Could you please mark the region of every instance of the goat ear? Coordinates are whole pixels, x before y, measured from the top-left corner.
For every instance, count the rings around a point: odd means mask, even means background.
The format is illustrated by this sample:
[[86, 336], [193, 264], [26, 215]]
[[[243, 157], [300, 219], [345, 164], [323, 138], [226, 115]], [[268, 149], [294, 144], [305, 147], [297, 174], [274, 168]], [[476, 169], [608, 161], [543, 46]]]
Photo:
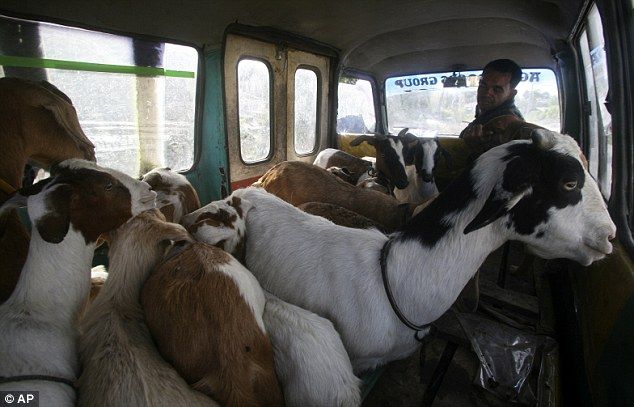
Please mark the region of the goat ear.
[[55, 178], [50, 177], [29, 186], [24, 187], [15, 192], [11, 197], [0, 206], [0, 216], [2, 216], [9, 211], [13, 209], [27, 206], [27, 201], [29, 196], [37, 194], [41, 192], [43, 188], [47, 185]]
[[78, 118], [75, 108], [66, 95], [65, 102], [57, 101], [51, 101], [45, 102], [40, 105], [43, 109], [50, 113], [57, 124], [63, 131], [70, 135], [77, 148], [83, 152], [83, 158], [93, 161], [96, 161], [94, 144], [90, 141], [83, 131]]
[[402, 140], [403, 143], [407, 144], [411, 149], [420, 143], [420, 139], [415, 135], [411, 133], [408, 133], [409, 128], [405, 128], [398, 133], [398, 138]]
[[497, 198], [497, 194], [495, 188], [490, 194], [481, 210], [472, 221], [468, 224], [463, 233], [466, 234], [479, 229], [488, 225], [507, 213], [510, 208], [507, 208], [507, 200]]
[[169, 222], [174, 222], [175, 206], [171, 203], [162, 206], [158, 208], [163, 215], [166, 221]]
[[41, 237], [46, 241], [50, 243], [58, 243], [62, 241], [68, 232], [70, 224], [70, 202], [72, 198], [72, 187], [67, 184], [59, 184], [55, 189], [46, 195], [46, 205], [51, 210], [35, 221], [35, 226]]
[[507, 213], [525, 196], [532, 192], [532, 186], [533, 172], [530, 165], [522, 159], [518, 157], [509, 162], [504, 172], [501, 188], [497, 186], [493, 188], [483, 207], [473, 220], [468, 224], [464, 231], [464, 235], [484, 227], [498, 219]]
[[162, 260], [164, 262], [176, 256], [182, 252], [189, 247], [192, 242], [191, 240], [179, 240], [173, 242], [169, 241], [170, 244], [167, 248]]

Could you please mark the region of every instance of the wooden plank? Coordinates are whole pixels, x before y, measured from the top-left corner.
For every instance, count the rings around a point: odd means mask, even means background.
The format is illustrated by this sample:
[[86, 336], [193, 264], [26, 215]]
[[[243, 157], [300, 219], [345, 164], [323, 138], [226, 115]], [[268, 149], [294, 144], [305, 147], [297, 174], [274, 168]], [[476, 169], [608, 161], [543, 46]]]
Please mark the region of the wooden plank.
[[539, 302], [537, 297], [501, 288], [494, 283], [480, 278], [480, 298], [494, 305], [507, 308], [528, 316], [539, 316]]

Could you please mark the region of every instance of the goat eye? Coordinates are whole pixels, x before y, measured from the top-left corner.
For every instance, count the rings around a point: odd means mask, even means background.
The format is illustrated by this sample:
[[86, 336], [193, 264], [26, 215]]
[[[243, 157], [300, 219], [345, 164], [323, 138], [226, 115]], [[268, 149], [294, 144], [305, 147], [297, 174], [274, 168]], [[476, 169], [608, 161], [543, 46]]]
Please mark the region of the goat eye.
[[113, 186], [113, 185], [111, 182], [109, 183], [105, 186], [105, 190], [108, 191], [112, 190]]
[[577, 181], [568, 181], [563, 184], [564, 188], [566, 191], [570, 191], [574, 190], [577, 186]]

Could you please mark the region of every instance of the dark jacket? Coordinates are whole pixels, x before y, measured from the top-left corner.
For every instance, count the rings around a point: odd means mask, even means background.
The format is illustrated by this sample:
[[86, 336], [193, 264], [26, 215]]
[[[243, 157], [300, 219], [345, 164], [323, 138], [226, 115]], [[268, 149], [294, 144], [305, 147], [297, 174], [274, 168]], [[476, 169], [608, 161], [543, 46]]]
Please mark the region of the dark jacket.
[[460, 138], [462, 138], [464, 134], [466, 129], [474, 125], [479, 125], [477, 124], [485, 125], [493, 119], [499, 116], [512, 115], [517, 117], [523, 121], [524, 119], [522, 115], [514, 103], [514, 98], [511, 98], [494, 109], [487, 112], [481, 115], [478, 106], [476, 109], [475, 120], [470, 123], [460, 134]]
[[[476, 118], [461, 132], [460, 137], [465, 140], [471, 151], [473, 159], [489, 149], [510, 140], [505, 135], [507, 125], [509, 121], [516, 122], [524, 122], [523, 116], [514, 104], [514, 99], [510, 99], [494, 109], [482, 114], [476, 109]], [[465, 135], [467, 131], [477, 125], [483, 125], [483, 134], [481, 138], [473, 138], [465, 139]]]

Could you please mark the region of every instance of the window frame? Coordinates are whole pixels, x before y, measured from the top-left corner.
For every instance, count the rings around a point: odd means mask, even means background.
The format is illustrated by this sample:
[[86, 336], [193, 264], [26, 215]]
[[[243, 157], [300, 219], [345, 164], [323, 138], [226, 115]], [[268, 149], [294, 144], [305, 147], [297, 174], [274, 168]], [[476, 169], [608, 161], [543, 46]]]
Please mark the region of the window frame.
[[[565, 96], [563, 90], [563, 81], [560, 72], [550, 67], [540, 66], [530, 66], [521, 68], [523, 72], [534, 70], [551, 71], [554, 77], [556, 86], [559, 112], [559, 128], [556, 132], [561, 132], [564, 125], [565, 115], [563, 104]], [[389, 116], [387, 110], [387, 97], [385, 89], [387, 88], [387, 81], [398, 77], [413, 76], [420, 76], [437, 75], [450, 72], [424, 71], [423, 72], [411, 73], [386, 77], [383, 82], [383, 88], [382, 97], [384, 101], [385, 115], [384, 122], [386, 130], [390, 128], [389, 121]], [[442, 138], [458, 138], [460, 134], [450, 135], [443, 134], [436, 136]], [[463, 73], [470, 71], [483, 71], [483, 66], [482, 68], [466, 69], [461, 72]], [[471, 120], [475, 120], [475, 105], [474, 107], [473, 116]], [[525, 111], [521, 111], [522, 115], [526, 115]], [[464, 127], [466, 127], [468, 123], [464, 123]]]
[[[298, 157], [304, 157], [312, 155], [316, 153], [321, 143], [321, 126], [320, 119], [322, 112], [321, 110], [323, 94], [322, 90], [323, 82], [322, 74], [318, 67], [307, 64], [299, 64], [296, 68], [293, 76], [294, 80], [293, 85], [293, 92], [295, 97], [296, 91], [295, 80], [298, 70], [302, 69], [311, 71], [316, 75], [317, 97], [315, 101], [316, 106], [315, 125], [315, 134], [313, 148], [309, 152], [303, 153], [298, 153], [296, 145], [296, 135], [293, 129], [293, 150]], [[296, 117], [295, 112], [296, 107], [294, 98], [293, 103], [293, 125], [295, 125]]]
[[140, 34], [121, 30], [111, 29], [107, 29], [89, 24], [80, 24], [76, 22], [63, 19], [21, 14], [12, 12], [7, 10], [0, 10], [0, 15], [9, 18], [28, 21], [37, 24], [41, 23], [48, 24], [52, 24], [77, 29], [125, 37], [131, 40], [137, 40], [149, 42], [159, 42], [190, 47], [195, 50], [197, 57], [197, 67], [195, 89], [193, 124], [193, 150], [192, 165], [187, 169], [179, 171], [179, 173], [186, 176], [195, 172], [200, 163], [202, 156], [202, 130], [203, 107], [205, 95], [205, 91], [204, 87], [205, 79], [203, 48], [194, 43], [178, 39], [151, 35]]
[[[610, 62], [607, 53], [608, 46], [604, 29], [604, 20], [596, 3], [592, 2], [588, 6], [573, 38], [573, 46], [577, 53], [578, 63], [578, 76], [580, 84], [581, 110], [580, 121], [582, 132], [582, 149], [588, 159], [589, 171], [593, 158], [589, 151], [592, 145], [591, 134], [592, 128], [591, 119], [593, 103], [588, 90], [589, 80], [592, 80], [593, 96], [596, 100], [596, 113], [603, 118], [600, 105], [605, 102], [598, 99], [598, 95], [595, 83], [595, 73], [594, 69], [590, 72], [591, 78], [587, 74], [583, 54], [586, 53], [582, 46], [582, 39], [584, 35], [588, 46], [588, 58], [591, 58], [589, 42], [588, 25], [590, 14], [593, 8], [597, 6], [597, 11], [601, 20], [601, 26], [603, 33], [603, 40], [606, 53], [606, 60], [608, 79], [608, 92], [610, 88]], [[597, 119], [596, 147], [597, 151], [597, 174], [595, 179], [605, 200], [609, 201], [614, 190], [615, 181], [614, 176], [614, 132], [612, 132], [612, 160], [607, 163], [608, 151], [608, 143], [603, 127]], [[602, 185], [602, 179], [607, 177], [608, 167], [611, 167], [610, 186]], [[603, 193], [602, 189], [608, 189], [609, 193], [607, 198]], [[612, 114], [608, 112], [612, 123]]]
[[339, 105], [339, 94], [338, 90], [341, 77], [344, 76], [348, 76], [369, 81], [371, 86], [373, 99], [373, 104], [376, 124], [375, 125], [375, 132], [386, 134], [385, 133], [384, 121], [381, 112], [382, 100], [379, 98], [383, 97], [376, 80], [373, 76], [365, 72], [358, 70], [347, 68], [339, 71], [335, 76], [335, 80], [333, 86], [336, 91], [335, 97], [333, 101], [334, 109], [335, 114], [332, 121], [334, 130], [334, 133], [337, 137], [343, 135], [337, 131], [337, 124]]
[[[631, 14], [631, 9], [620, 1], [612, 2], [608, 5], [603, 2], [588, 2], [578, 21], [578, 25], [569, 37], [570, 44], [575, 53], [577, 78], [580, 87], [585, 86], [576, 42], [581, 32], [585, 27], [586, 20], [592, 6], [596, 5], [601, 17], [608, 67], [608, 81], [610, 92], [613, 144], [612, 171], [612, 182], [610, 198], [607, 202], [610, 213], [617, 227], [618, 242], [623, 245], [630, 257], [634, 259], [634, 116], [634, 95], [631, 90], [634, 86], [634, 61], [630, 58], [634, 53], [634, 18]], [[580, 113], [583, 109], [583, 95], [579, 95]], [[584, 127], [585, 122], [580, 115], [579, 123]], [[585, 127], [581, 129], [585, 134]]]
[[[237, 116], [238, 144], [238, 148], [239, 158], [242, 164], [246, 166], [255, 166], [271, 160], [275, 151], [275, 141], [274, 120], [275, 116], [274, 112], [275, 108], [274, 97], [274, 91], [275, 87], [274, 80], [273, 69], [268, 60], [259, 57], [248, 55], [241, 55], [235, 66], [236, 87], [235, 91], [237, 96], [236, 112]], [[263, 159], [251, 162], [245, 161], [243, 157], [241, 137], [240, 118], [239, 67], [240, 63], [244, 60], [252, 60], [261, 62], [267, 67], [269, 78], [269, 134], [269, 150], [267, 155]]]

